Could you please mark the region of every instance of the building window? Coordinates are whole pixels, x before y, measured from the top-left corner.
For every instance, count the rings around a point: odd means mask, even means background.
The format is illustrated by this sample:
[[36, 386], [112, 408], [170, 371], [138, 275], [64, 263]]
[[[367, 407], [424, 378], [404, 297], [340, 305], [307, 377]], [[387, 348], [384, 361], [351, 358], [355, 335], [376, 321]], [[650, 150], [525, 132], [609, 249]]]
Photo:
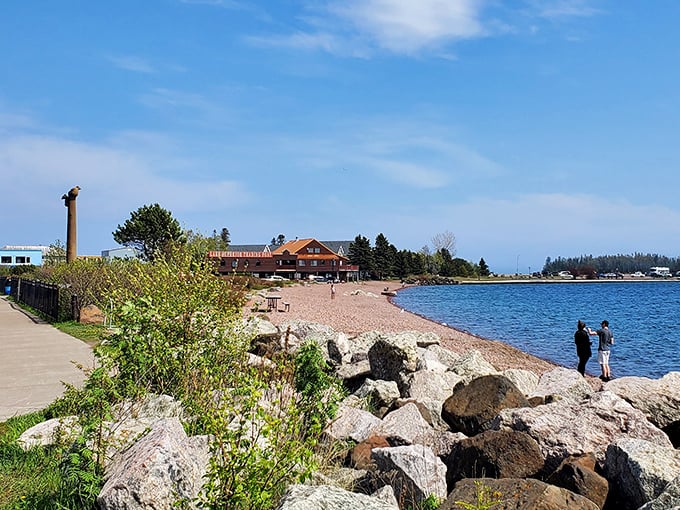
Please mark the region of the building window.
[[237, 269], [238, 262], [237, 258], [236, 260], [233, 260], [231, 264], [231, 267], [235, 269], [236, 267]]
[[314, 253], [314, 249], [310, 247], [307, 248], [307, 253], [312, 254], [310, 253]]
[[0, 257], [0, 263], [5, 264], [10, 264], [12, 263], [12, 259], [11, 256], [4, 256]]
[[314, 253], [320, 253], [320, 249], [321, 248], [318, 247], [314, 248]]
[[306, 265], [306, 261], [304, 260], [299, 260], [298, 263], [299, 266], [304, 266]]
[[318, 261], [316, 260], [312, 260], [311, 262], [311, 266], [316, 266], [318, 265]]
[[226, 266], [226, 260], [224, 259], [220, 259], [220, 266]]
[[325, 265], [326, 260], [325, 262], [325, 260], [321, 260], [320, 263], [320, 265]]
[[25, 264], [26, 262], [26, 257], [24, 256], [16, 256], [15, 258], [15, 262], [18, 264]]
[[256, 260], [255, 264], [256, 266], [260, 266], [261, 265], [261, 261], [260, 260]]

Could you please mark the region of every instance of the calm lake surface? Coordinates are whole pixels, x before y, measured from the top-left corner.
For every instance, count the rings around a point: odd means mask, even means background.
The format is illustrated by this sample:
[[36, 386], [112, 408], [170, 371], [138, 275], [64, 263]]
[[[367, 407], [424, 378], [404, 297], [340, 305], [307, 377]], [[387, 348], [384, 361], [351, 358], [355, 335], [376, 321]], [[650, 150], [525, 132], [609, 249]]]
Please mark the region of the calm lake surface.
[[[680, 371], [680, 281], [649, 281], [645, 282], [488, 284], [469, 284], [446, 286], [418, 286], [400, 290], [394, 300], [396, 305], [437, 322], [490, 339], [500, 340], [531, 354], [567, 367], [576, 368], [577, 360], [573, 336], [579, 318], [595, 331], [603, 319], [607, 319], [615, 338], [610, 360], [613, 377], [634, 375], [658, 378], [670, 371]], [[597, 336], [593, 336], [593, 356], [587, 364], [587, 373], [600, 375], [597, 359]]]

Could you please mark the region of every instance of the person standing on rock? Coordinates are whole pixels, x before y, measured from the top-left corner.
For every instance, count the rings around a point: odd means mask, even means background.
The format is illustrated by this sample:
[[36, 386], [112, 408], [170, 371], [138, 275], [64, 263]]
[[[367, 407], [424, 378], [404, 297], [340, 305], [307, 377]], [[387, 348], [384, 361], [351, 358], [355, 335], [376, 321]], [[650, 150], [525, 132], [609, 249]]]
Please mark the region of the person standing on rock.
[[[594, 332], [599, 336], [598, 355], [598, 361], [601, 367], [602, 373], [600, 377], [605, 382], [611, 380], [611, 372], [609, 363], [610, 353], [610, 347], [614, 342], [614, 337], [613, 333], [609, 328], [609, 324], [607, 320], [603, 320], [601, 323], [601, 328]], [[592, 334], [591, 329], [588, 334]]]
[[575, 340], [577, 354], [579, 361], [577, 369], [580, 374], [585, 377], [585, 371], [587, 362], [592, 355], [591, 347], [590, 334], [591, 330], [586, 330], [586, 324], [580, 320], [577, 323], [577, 330], [574, 335], [574, 342]]

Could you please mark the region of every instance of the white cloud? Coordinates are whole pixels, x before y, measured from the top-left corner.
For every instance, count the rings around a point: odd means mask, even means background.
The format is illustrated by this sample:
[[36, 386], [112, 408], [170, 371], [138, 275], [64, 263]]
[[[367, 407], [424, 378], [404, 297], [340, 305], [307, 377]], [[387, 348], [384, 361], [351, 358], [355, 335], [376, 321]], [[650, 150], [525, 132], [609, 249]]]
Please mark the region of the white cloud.
[[107, 57], [109, 61], [113, 63], [117, 67], [124, 70], [141, 73], [150, 74], [156, 72], [156, 69], [145, 59], [137, 56], [127, 55], [121, 55], [117, 56], [111, 56]]
[[560, 19], [578, 17], [591, 17], [599, 14], [603, 11], [592, 6], [593, 0], [531, 0], [530, 4], [532, 5], [537, 16], [550, 19]]
[[414, 2], [399, 0], [353, 0], [348, 2], [332, 2], [329, 10], [340, 18], [349, 22], [357, 31], [373, 40], [377, 46], [395, 53], [416, 53], [422, 49], [436, 47], [448, 41], [478, 37], [485, 33], [479, 18], [482, 2], [478, 0], [421, 0]]

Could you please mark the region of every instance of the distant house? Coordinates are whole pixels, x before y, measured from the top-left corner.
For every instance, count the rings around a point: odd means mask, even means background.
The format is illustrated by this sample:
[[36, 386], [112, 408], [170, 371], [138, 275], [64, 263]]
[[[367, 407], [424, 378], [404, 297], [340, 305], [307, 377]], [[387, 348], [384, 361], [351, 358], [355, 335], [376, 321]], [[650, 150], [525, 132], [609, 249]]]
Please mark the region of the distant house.
[[125, 259], [138, 259], [140, 254], [138, 250], [134, 248], [128, 247], [121, 247], [108, 250], [103, 250], [101, 253], [101, 258], [107, 261], [112, 260], [116, 258]]
[[45, 246], [5, 246], [0, 249], [0, 266], [7, 267], [26, 265], [31, 265], [40, 266], [43, 262], [43, 258], [49, 247]]
[[345, 281], [358, 278], [359, 266], [352, 266], [344, 252], [348, 249], [349, 242], [328, 242], [343, 253], [339, 253], [335, 251], [325, 243], [312, 238], [299, 240], [289, 241], [280, 246], [270, 245], [231, 245], [227, 251], [210, 251], [208, 257], [216, 262], [219, 274], [246, 274], [262, 278], [277, 275], [285, 278], [298, 280], [318, 276], [330, 279], [337, 279]]

